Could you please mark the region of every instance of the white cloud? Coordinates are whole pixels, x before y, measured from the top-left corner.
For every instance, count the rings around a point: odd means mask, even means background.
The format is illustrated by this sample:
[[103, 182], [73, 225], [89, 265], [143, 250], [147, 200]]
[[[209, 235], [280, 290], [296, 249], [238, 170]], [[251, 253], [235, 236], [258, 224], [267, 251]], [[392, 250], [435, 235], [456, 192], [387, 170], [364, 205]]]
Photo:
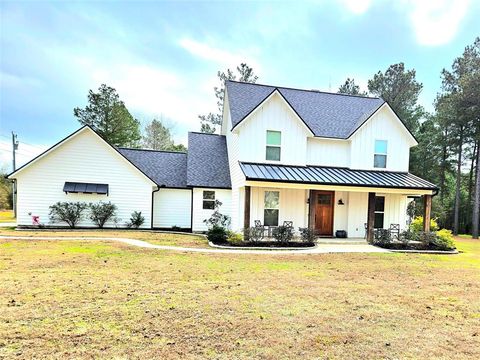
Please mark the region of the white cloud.
[[372, 1], [373, 0], [340, 0], [341, 3], [351, 12], [357, 15], [361, 15], [367, 12], [371, 5]]
[[[241, 63], [245, 62], [255, 69], [258, 73], [260, 71], [260, 67], [256, 60], [253, 57], [242, 54], [229, 51], [210, 45], [204, 42], [201, 42], [187, 38], [184, 38], [179, 41], [179, 45], [193, 55], [194, 55], [205, 60], [211, 61], [225, 68], [233, 68], [237, 66]], [[247, 49], [245, 52], [249, 52]]]
[[410, 18], [418, 43], [430, 46], [436, 46], [449, 43], [455, 36], [462, 20], [466, 15], [469, 4], [469, 0], [444, 0], [428, 1], [412, 0], [405, 3], [410, 9]]

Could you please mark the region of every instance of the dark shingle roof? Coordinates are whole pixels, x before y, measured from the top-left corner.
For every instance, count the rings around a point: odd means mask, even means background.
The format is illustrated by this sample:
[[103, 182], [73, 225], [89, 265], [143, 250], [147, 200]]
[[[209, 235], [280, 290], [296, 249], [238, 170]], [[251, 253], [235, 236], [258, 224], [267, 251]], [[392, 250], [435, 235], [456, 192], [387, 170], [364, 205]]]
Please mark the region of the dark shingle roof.
[[231, 188], [231, 182], [229, 168], [226, 140], [225, 136], [209, 134], [190, 132], [188, 139], [187, 174], [187, 185], [197, 187], [227, 188]]
[[175, 188], [186, 188], [187, 170], [187, 153], [176, 152], [160, 151], [140, 149], [118, 148], [118, 151], [123, 155], [145, 174], [153, 180], [157, 185]]
[[305, 183], [329, 185], [350, 186], [363, 186], [385, 188], [426, 189], [434, 190], [438, 188], [435, 185], [412, 174], [403, 172], [378, 171], [364, 170], [354, 170], [346, 168], [313, 166], [296, 166], [269, 164], [250, 163], [242, 162], [240, 166], [247, 180], [278, 182]]
[[249, 114], [271, 94], [277, 89], [315, 136], [346, 139], [385, 102], [382, 98], [377, 98], [304, 90], [230, 81], [226, 82], [233, 129]]

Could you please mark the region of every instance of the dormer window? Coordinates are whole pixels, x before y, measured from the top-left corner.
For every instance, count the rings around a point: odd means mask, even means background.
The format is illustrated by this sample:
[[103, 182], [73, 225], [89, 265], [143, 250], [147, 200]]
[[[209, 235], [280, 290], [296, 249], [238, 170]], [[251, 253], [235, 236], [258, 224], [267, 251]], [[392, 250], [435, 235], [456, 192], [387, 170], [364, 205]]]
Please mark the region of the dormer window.
[[374, 162], [374, 167], [377, 168], [386, 168], [387, 160], [387, 141], [385, 140], [375, 140]]
[[267, 130], [266, 139], [266, 160], [276, 161], [280, 161], [281, 153], [281, 132], [279, 131], [275, 131]]

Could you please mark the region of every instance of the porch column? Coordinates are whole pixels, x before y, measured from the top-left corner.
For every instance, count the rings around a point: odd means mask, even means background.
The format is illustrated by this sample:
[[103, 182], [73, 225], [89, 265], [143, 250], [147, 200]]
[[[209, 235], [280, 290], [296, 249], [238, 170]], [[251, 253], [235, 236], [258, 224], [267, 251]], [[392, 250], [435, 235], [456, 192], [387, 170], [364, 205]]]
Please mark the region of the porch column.
[[432, 201], [432, 195], [424, 195], [424, 207], [423, 226], [423, 231], [425, 232], [429, 232], [430, 230], [431, 211]]
[[251, 192], [251, 187], [249, 186], [245, 186], [245, 190], [244, 209], [244, 228], [246, 228], [250, 227], [250, 212]]
[[368, 242], [373, 241], [374, 235], [374, 230], [375, 208], [375, 193], [373, 192], [369, 192], [368, 195], [368, 203], [367, 224], [367, 240]]

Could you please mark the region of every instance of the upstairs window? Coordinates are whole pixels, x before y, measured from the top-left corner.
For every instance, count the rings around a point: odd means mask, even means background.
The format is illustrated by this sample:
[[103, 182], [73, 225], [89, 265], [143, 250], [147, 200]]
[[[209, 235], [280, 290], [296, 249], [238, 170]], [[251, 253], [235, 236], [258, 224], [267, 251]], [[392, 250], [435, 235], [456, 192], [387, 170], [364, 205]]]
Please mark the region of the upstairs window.
[[377, 168], [386, 168], [387, 160], [387, 141], [385, 140], [375, 140], [374, 162], [374, 167]]
[[278, 226], [279, 216], [279, 191], [265, 191], [264, 206], [264, 226]]
[[203, 191], [203, 209], [213, 210], [215, 207], [215, 191]]
[[281, 132], [279, 131], [273, 131], [267, 130], [266, 139], [266, 160], [276, 161], [280, 161], [281, 153]]

